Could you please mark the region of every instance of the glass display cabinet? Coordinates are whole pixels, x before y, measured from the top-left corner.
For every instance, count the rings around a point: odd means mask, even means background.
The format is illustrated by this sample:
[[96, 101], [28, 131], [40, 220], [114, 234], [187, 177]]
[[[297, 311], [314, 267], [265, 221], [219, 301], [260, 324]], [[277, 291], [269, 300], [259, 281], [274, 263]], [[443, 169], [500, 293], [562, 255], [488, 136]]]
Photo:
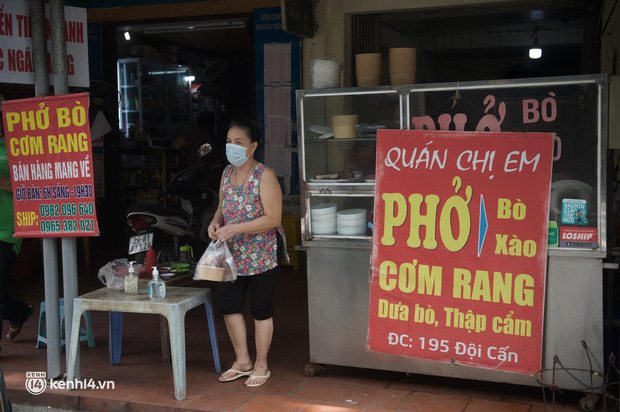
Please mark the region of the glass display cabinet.
[[[433, 360], [402, 357], [367, 350], [375, 173], [377, 132], [384, 128], [471, 131], [550, 132], [555, 134], [553, 172], [551, 189], [550, 230], [555, 227], [558, 242], [548, 246], [542, 361], [543, 369], [552, 370], [555, 356], [571, 367], [587, 371], [591, 368], [590, 359], [579, 342], [587, 342], [590, 353], [601, 362], [603, 358], [602, 276], [604, 259], [607, 255], [607, 215], [606, 167], [608, 79], [604, 74], [566, 77], [338, 89], [300, 90], [296, 92], [298, 114], [302, 244], [307, 257], [310, 357], [307, 374], [320, 369], [312, 367], [314, 363], [379, 369], [528, 385], [538, 385], [531, 376], [465, 366], [456, 367]], [[575, 207], [576, 201], [587, 205], [587, 222], [571, 221], [565, 205]], [[562, 375], [554, 382], [565, 389], [581, 390], [582, 386], [569, 376]], [[412, 322], [411, 333], [415, 335], [415, 326]]]
[[119, 126], [125, 138], [133, 142], [148, 141], [171, 141], [192, 127], [191, 104], [191, 83], [186, 80], [188, 73], [188, 68], [183, 66], [145, 60], [140, 58], [128, 58], [117, 60], [117, 78], [121, 99], [121, 104], [119, 108]]
[[326, 93], [319, 91], [298, 91], [298, 113], [302, 113], [300, 120], [301, 135], [300, 160], [300, 174], [304, 191], [302, 234], [302, 239], [308, 240], [341, 241], [345, 239], [364, 242], [369, 248], [372, 234], [372, 225], [374, 196], [376, 137], [379, 129], [398, 129], [403, 128], [401, 96], [397, 90], [359, 91], [353, 88], [335, 93]]
[[[299, 159], [302, 193], [302, 240], [307, 241], [342, 240], [346, 238], [363, 238], [366, 242], [372, 238], [371, 225], [365, 235], [353, 236], [327, 232], [322, 227], [317, 231], [313, 221], [324, 217], [311, 213], [322, 203], [337, 203], [337, 211], [354, 208], [366, 208], [371, 223], [374, 193], [377, 132], [382, 129], [408, 129], [523, 132], [554, 132], [554, 160], [550, 200], [551, 204], [549, 220], [557, 231], [558, 242], [549, 244], [550, 253], [597, 257], [606, 257], [607, 248], [605, 143], [608, 78], [602, 75], [539, 79], [416, 85], [387, 87], [309, 90], [296, 91], [301, 141]], [[577, 199], [586, 203], [587, 217], [583, 222], [572, 221], [562, 211], [568, 207], [568, 199]]]

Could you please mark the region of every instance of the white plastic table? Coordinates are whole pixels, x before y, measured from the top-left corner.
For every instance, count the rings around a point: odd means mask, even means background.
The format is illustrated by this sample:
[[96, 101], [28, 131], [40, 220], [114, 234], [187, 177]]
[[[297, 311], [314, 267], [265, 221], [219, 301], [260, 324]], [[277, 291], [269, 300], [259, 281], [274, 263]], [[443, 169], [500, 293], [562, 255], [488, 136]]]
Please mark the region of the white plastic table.
[[159, 300], [151, 300], [148, 295], [144, 294], [131, 295], [105, 287], [75, 298], [71, 336], [70, 356], [67, 377], [68, 382], [74, 379], [81, 373], [75, 370], [80, 330], [80, 318], [85, 310], [157, 314], [163, 315], [168, 321], [175, 393], [176, 400], [185, 400], [186, 392], [185, 324], [184, 319], [187, 311], [202, 304], [206, 306], [215, 364], [217, 373], [221, 371], [213, 316], [211, 294], [211, 290], [206, 288], [166, 287], [166, 298]]

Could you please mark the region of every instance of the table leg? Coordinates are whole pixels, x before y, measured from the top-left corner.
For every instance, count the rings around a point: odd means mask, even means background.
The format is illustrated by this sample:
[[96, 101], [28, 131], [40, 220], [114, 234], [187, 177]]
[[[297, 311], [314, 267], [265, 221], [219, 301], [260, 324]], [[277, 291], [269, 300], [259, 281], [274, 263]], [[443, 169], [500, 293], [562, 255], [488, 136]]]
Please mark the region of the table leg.
[[165, 365], [170, 365], [171, 361], [171, 352], [169, 335], [169, 331], [168, 322], [165, 316], [160, 315], [160, 328], [161, 334], [162, 356], [162, 363]]
[[185, 338], [184, 313], [177, 309], [172, 309], [168, 314], [169, 333], [172, 358], [173, 374], [175, 393], [175, 398], [178, 400], [184, 400], [186, 395], [186, 366], [185, 343]]
[[110, 312], [110, 362], [112, 365], [116, 365], [120, 363], [122, 343], [122, 332], [123, 312]]
[[205, 302], [205, 306], [206, 310], [210, 337], [216, 372], [221, 374], [221, 369], [217, 338], [215, 321], [213, 311], [211, 305], [210, 295], [209, 297], [209, 301]]
[[82, 313], [82, 306], [80, 301], [74, 300], [74, 308], [72, 325], [70, 337], [71, 341], [69, 357], [69, 362], [67, 368], [67, 381], [72, 381], [77, 378], [79, 378], [80, 372], [78, 369], [76, 372], [76, 367], [77, 355], [80, 342], [80, 321]]

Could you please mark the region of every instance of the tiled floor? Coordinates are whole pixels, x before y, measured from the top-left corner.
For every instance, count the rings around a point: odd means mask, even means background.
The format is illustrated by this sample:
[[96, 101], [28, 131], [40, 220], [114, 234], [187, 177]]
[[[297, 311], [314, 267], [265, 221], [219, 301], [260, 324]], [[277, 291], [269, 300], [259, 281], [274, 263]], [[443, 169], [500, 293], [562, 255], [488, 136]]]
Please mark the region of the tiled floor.
[[[30, 395], [25, 388], [25, 371], [46, 371], [46, 348], [35, 349], [38, 319], [38, 303], [44, 300], [43, 276], [13, 282], [13, 295], [36, 305], [37, 309], [14, 342], [1, 341], [0, 364], [5, 375], [9, 397], [14, 404], [29, 404], [88, 411], [319, 411], [385, 411], [390, 410], [483, 412], [492, 411], [537, 412], [560, 410], [580, 410], [577, 403], [584, 394], [576, 392], [555, 392], [555, 402], [551, 402], [551, 393], [546, 391], [546, 403], [540, 388], [344, 367], [329, 365], [327, 373], [308, 378], [304, 373], [304, 367], [309, 361], [307, 303], [305, 273], [286, 266], [280, 280], [276, 303], [275, 332], [270, 358], [271, 377], [265, 385], [257, 388], [245, 388], [242, 379], [228, 383], [220, 383], [215, 372], [203, 306], [192, 310], [186, 316], [187, 396], [183, 401], [175, 401], [171, 367], [161, 363], [159, 318], [155, 315], [125, 314], [121, 365], [111, 366], [108, 361], [108, 314], [104, 312], [91, 312], [97, 346], [91, 350], [84, 341], [81, 345], [81, 377], [104, 383], [109, 380], [114, 381], [115, 389], [47, 390], [41, 395]], [[92, 269], [80, 269], [79, 289], [81, 294], [102, 286], [97, 279], [97, 270], [103, 263], [118, 257], [101, 252], [94, 254]], [[234, 355], [225, 330], [223, 319], [216, 308], [216, 322], [222, 366], [225, 370], [233, 363]], [[200, 283], [196, 286], [213, 287], [217, 306], [217, 285]], [[598, 401], [596, 410], [603, 410], [602, 401]], [[248, 332], [253, 339], [251, 325]]]

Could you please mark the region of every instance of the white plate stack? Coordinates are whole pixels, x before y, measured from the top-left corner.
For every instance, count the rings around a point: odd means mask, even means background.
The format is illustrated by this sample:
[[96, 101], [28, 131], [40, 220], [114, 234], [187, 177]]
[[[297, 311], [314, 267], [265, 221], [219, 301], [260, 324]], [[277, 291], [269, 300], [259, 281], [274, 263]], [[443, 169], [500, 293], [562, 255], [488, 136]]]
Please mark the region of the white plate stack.
[[365, 235], [367, 232], [367, 210], [363, 209], [346, 209], [337, 212], [337, 233], [341, 235]]
[[316, 235], [328, 235], [336, 233], [336, 217], [337, 205], [334, 203], [322, 203], [311, 207], [310, 211], [311, 217], [311, 223], [312, 233]]

